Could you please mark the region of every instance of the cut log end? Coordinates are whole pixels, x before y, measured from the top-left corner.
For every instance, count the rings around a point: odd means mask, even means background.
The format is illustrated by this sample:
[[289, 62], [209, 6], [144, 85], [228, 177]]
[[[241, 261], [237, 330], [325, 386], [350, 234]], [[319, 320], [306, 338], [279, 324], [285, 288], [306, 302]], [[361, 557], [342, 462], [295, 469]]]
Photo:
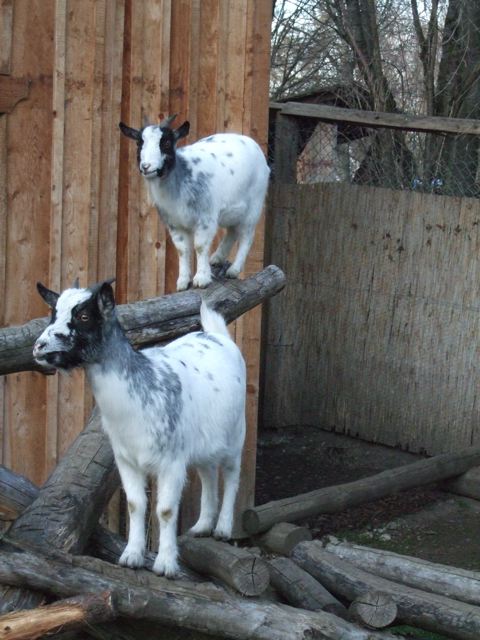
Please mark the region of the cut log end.
[[239, 558], [232, 567], [232, 580], [236, 589], [241, 595], [249, 597], [257, 596], [263, 593], [268, 587], [270, 579], [270, 575], [266, 563], [252, 554], [251, 558]]
[[384, 628], [393, 623], [397, 616], [397, 606], [391, 597], [384, 593], [376, 591], [371, 591], [363, 594], [355, 599], [351, 604], [349, 608], [349, 614], [351, 619], [371, 628], [378, 629]]
[[242, 527], [247, 533], [251, 535], [257, 535], [260, 531], [260, 519], [254, 509], [248, 509], [243, 512], [242, 517]]
[[313, 538], [310, 530], [306, 527], [301, 527], [287, 522], [283, 522], [275, 525], [268, 531], [258, 538], [259, 545], [270, 552], [281, 555], [289, 556], [293, 548], [299, 543], [303, 541], [309, 541]]

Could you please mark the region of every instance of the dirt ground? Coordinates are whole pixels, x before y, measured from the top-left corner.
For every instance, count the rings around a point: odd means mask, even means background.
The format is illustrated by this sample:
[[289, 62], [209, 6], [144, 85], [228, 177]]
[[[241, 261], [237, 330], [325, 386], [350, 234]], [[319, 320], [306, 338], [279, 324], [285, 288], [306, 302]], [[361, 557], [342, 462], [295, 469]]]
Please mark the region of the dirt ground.
[[[336, 514], [316, 516], [307, 522], [314, 536], [318, 538], [328, 534], [432, 561], [480, 571], [480, 502], [445, 492], [438, 486], [430, 486], [404, 492]], [[264, 431], [259, 434], [257, 469], [257, 484], [256, 503], [261, 504], [268, 501], [287, 497], [331, 485], [351, 481], [420, 459], [417, 455], [309, 427], [282, 431]]]

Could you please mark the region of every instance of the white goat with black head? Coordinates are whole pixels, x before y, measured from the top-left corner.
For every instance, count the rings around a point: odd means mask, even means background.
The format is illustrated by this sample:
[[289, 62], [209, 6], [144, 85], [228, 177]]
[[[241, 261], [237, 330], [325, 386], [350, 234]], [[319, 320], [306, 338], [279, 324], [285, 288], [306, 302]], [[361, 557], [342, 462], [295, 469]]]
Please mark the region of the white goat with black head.
[[[137, 142], [139, 170], [148, 183], [151, 196], [161, 218], [168, 229], [179, 256], [179, 273], [176, 290], [188, 289], [191, 277], [191, 267], [192, 245], [196, 251], [197, 270], [193, 280], [193, 286], [206, 287], [211, 281], [211, 266], [225, 263], [234, 244], [238, 241], [238, 249], [235, 259], [226, 272], [227, 276], [234, 278], [240, 274], [253, 241], [256, 224], [260, 217], [267, 189], [270, 172], [263, 153], [258, 144], [250, 137], [238, 134], [218, 133], [202, 139], [193, 144], [176, 149], [176, 142], [189, 134], [189, 123], [185, 122], [175, 130], [169, 127], [175, 116], [171, 116], [158, 125], [150, 125], [138, 130], [119, 123], [122, 133]], [[226, 232], [219, 246], [209, 260], [209, 251], [218, 226], [225, 228]]]
[[[130, 345], [117, 319], [111, 282], [107, 281], [88, 288], [69, 288], [60, 295], [37, 283], [38, 291], [53, 310], [50, 324], [36, 341], [33, 352], [36, 361], [65, 371], [79, 366], [85, 369], [101, 414], [103, 426], [110, 439], [116, 461], [127, 497], [130, 520], [129, 540], [119, 562], [128, 567], [141, 567], [144, 561], [145, 542], [146, 476], [156, 477], [158, 485], [157, 513], [160, 525], [159, 551], [154, 566], [154, 572], [171, 577], [178, 571], [176, 531], [179, 505], [188, 465], [196, 466], [202, 482], [200, 518], [190, 531], [193, 535], [207, 535], [211, 533], [220, 538], [230, 538], [232, 531], [233, 511], [238, 485], [245, 426], [245, 363], [239, 350], [230, 337], [223, 318], [203, 303], [201, 309], [202, 331], [188, 334], [165, 346], [136, 351]], [[222, 469], [224, 481], [223, 502], [218, 515], [218, 470]]]

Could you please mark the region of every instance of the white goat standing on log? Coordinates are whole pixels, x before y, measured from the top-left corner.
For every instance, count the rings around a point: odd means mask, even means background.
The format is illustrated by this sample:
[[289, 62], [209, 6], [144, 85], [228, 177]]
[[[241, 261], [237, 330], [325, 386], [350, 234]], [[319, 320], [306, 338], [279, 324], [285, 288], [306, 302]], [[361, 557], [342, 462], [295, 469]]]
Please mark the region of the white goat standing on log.
[[[196, 250], [197, 270], [193, 280], [193, 286], [206, 287], [211, 281], [211, 266], [225, 263], [234, 244], [238, 240], [238, 249], [235, 259], [226, 272], [228, 277], [235, 278], [240, 274], [253, 241], [256, 226], [260, 217], [267, 189], [270, 171], [260, 146], [251, 138], [240, 134], [218, 133], [202, 139], [193, 144], [176, 149], [176, 142], [189, 134], [189, 123], [185, 122], [175, 130], [169, 126], [176, 116], [171, 116], [158, 125], [150, 125], [138, 130], [121, 123], [120, 128], [123, 134], [137, 142], [139, 170], [148, 183], [151, 196], [162, 220], [168, 229], [179, 256], [179, 274], [177, 282], [177, 291], [187, 289], [191, 280], [191, 266], [192, 244]], [[209, 251], [219, 225], [227, 230], [219, 246], [209, 260]]]
[[[37, 361], [65, 371], [79, 366], [85, 369], [102, 416], [102, 424], [110, 439], [128, 502], [130, 526], [128, 543], [119, 561], [123, 566], [140, 567], [144, 562], [145, 542], [146, 480], [148, 475], [155, 476], [158, 484], [157, 513], [160, 525], [159, 552], [154, 564], [154, 572], [171, 577], [178, 572], [176, 531], [179, 504], [188, 466], [193, 464], [197, 468], [202, 484], [200, 517], [189, 533], [196, 535], [208, 535], [212, 532], [217, 538], [230, 538], [232, 532], [234, 503], [238, 487], [242, 450], [245, 432], [245, 402], [246, 372], [243, 357], [230, 337], [223, 318], [203, 303], [201, 307], [202, 330], [182, 337], [165, 346], [134, 351], [117, 320], [112, 285], [107, 281], [86, 289], [68, 288], [60, 295], [37, 283], [38, 292], [52, 309], [51, 322], [35, 343], [33, 354]], [[224, 482], [223, 502], [218, 515], [218, 467], [222, 467]]]

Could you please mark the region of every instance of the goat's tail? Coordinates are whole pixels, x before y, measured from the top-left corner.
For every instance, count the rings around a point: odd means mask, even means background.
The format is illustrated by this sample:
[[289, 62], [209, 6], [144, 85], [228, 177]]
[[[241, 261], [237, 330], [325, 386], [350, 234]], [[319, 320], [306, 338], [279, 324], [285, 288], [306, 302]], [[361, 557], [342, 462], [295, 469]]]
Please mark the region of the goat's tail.
[[201, 323], [204, 330], [208, 332], [219, 333], [229, 337], [231, 337], [228, 330], [226, 323], [222, 315], [210, 308], [205, 301], [202, 301], [200, 312]]

